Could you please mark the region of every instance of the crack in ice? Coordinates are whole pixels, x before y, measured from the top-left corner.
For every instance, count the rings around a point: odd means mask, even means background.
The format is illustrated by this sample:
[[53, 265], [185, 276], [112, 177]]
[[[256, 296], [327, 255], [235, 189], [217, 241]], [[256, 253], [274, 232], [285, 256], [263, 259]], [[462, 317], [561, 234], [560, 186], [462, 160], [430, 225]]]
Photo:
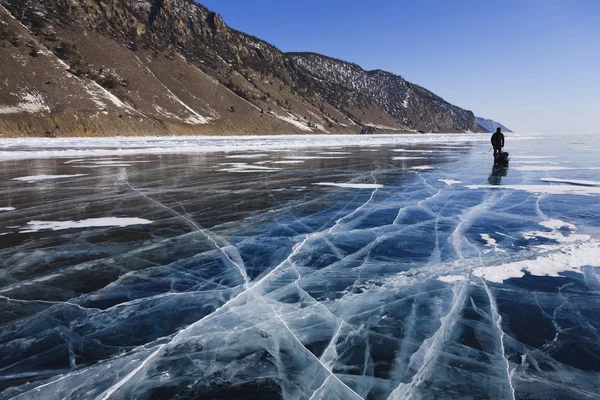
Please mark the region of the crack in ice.
[[222, 253], [229, 262], [238, 269], [244, 281], [244, 288], [246, 288], [250, 282], [250, 280], [244, 267], [232, 259], [225, 249], [231, 247], [235, 249], [234, 246], [221, 247], [208, 231], [202, 228], [192, 220], [173, 209], [150, 197], [138, 189], [134, 187], [125, 179], [125, 184], [131, 189], [150, 201], [158, 205], [162, 208], [178, 216], [191, 224], [194, 228], [205, 236], [214, 246], [220, 253]]
[[493, 321], [498, 331], [500, 344], [501, 355], [506, 365], [506, 376], [511, 392], [511, 399], [514, 400], [516, 399], [515, 394], [515, 390], [512, 381], [512, 373], [510, 369], [510, 364], [508, 359], [506, 356], [504, 348], [504, 339], [505, 333], [502, 328], [502, 318], [498, 311], [497, 305], [495, 299], [492, 294], [487, 284], [483, 278], [479, 278], [484, 286], [487, 295], [489, 300], [490, 306], [492, 313]]

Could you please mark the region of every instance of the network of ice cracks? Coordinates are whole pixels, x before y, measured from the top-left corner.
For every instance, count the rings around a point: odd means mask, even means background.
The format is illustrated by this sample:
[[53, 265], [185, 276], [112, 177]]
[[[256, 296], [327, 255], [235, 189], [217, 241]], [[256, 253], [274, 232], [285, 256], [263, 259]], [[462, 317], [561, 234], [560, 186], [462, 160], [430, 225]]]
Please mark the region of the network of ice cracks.
[[[295, 156], [251, 153], [226, 157], [178, 183], [157, 173], [156, 179], [143, 174], [154, 164], [139, 164], [140, 173], [121, 176], [117, 188], [92, 194], [84, 201], [117, 208], [121, 204], [154, 222], [138, 229], [162, 231], [134, 244], [93, 243], [89, 230], [60, 231], [60, 246], [35, 250], [27, 243], [2, 249], [4, 270], [30, 269], [78, 254], [82, 261], [51, 273], [32, 271], [33, 281], [10, 281], [3, 272], [0, 303], [11, 322], [3, 322], [0, 337], [0, 399], [157, 399], [161, 398], [350, 399], [487, 398], [501, 399], [600, 398], [599, 280], [600, 250], [597, 228], [600, 218], [593, 148], [587, 154], [575, 139], [561, 136], [541, 150], [537, 140], [513, 137], [513, 159], [507, 172], [492, 171], [486, 143], [469, 139], [454, 143], [311, 150]], [[40, 300], [27, 287], [49, 292], [62, 290], [48, 283], [60, 276], [106, 278], [106, 285], [87, 294], [64, 294], [65, 300]], [[239, 217], [210, 222], [257, 198], [262, 205]], [[579, 152], [567, 160], [556, 157], [567, 141]], [[209, 211], [195, 207], [200, 198], [218, 192]], [[300, 170], [302, 163], [320, 159], [326, 163]], [[209, 184], [202, 183], [206, 174], [215, 174]]]

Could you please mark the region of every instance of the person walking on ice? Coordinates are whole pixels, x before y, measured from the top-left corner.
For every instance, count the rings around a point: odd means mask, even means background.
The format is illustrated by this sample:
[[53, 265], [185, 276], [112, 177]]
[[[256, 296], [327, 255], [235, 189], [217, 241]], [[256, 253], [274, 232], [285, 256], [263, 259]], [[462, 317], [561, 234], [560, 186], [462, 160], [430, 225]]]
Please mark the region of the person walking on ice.
[[504, 135], [501, 131], [501, 128], [497, 127], [496, 132], [492, 135], [491, 139], [491, 143], [494, 150], [494, 156], [501, 153], [505, 143]]

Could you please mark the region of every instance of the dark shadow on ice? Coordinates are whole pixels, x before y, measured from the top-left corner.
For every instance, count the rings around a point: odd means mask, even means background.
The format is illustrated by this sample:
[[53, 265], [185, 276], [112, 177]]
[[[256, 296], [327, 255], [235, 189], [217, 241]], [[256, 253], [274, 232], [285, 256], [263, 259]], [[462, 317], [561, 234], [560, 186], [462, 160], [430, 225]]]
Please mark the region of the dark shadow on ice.
[[495, 163], [493, 167], [492, 171], [488, 178], [488, 183], [491, 185], [500, 185], [501, 183], [502, 178], [506, 176], [508, 171], [508, 165], [498, 164]]

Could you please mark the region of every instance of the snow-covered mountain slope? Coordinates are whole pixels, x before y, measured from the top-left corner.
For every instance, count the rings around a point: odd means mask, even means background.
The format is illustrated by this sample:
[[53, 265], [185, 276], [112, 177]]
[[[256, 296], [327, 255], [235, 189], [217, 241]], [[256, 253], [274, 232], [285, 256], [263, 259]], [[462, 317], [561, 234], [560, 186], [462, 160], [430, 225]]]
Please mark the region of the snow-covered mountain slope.
[[430, 132], [452, 132], [481, 131], [476, 123], [473, 113], [452, 105], [433, 93], [394, 74], [380, 70], [366, 71], [356, 65], [313, 53], [289, 53], [288, 57], [306, 84], [339, 108], [350, 109], [359, 115], [366, 115], [364, 110], [374, 106], [382, 110], [409, 129]]
[[488, 132], [495, 132], [497, 128], [501, 128], [503, 130], [501, 131], [512, 133], [510, 132], [514, 132], [503, 125], [497, 122], [492, 120], [479, 117], [476, 117], [477, 123]]
[[381, 71], [366, 72], [356, 65], [312, 54], [286, 54], [266, 42], [228, 27], [217, 14], [190, 0], [61, 0], [0, 0], [0, 122], [0, 134], [6, 136], [53, 136], [203, 134], [330, 133], [357, 133], [369, 126], [383, 132], [462, 132], [479, 130], [472, 113], [451, 105], [432, 93], [397, 76]]

